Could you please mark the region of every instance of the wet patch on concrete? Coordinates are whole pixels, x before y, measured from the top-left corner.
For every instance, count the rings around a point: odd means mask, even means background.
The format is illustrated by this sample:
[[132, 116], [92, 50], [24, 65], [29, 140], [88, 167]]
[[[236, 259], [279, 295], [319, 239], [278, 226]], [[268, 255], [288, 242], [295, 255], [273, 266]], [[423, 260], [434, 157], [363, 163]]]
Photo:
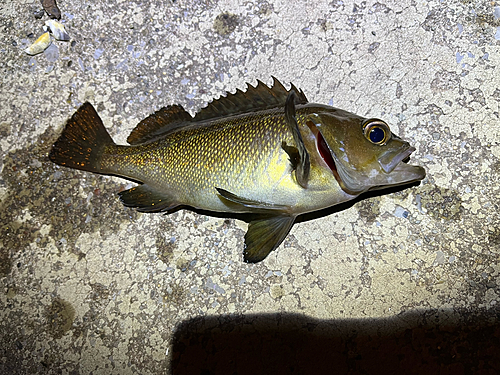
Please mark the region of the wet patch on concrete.
[[360, 217], [369, 225], [375, 222], [377, 218], [381, 213], [380, 208], [380, 198], [377, 197], [373, 198], [366, 199], [356, 204], [355, 206], [358, 210]]
[[52, 302], [50, 306], [47, 307], [45, 315], [47, 322], [47, 329], [50, 335], [55, 339], [59, 339], [63, 337], [72, 327], [73, 323], [75, 319], [75, 309], [69, 302], [59, 298], [55, 298]]
[[178, 306], [183, 304], [186, 303], [186, 298], [188, 295], [187, 291], [182, 287], [178, 285], [173, 284], [169, 286], [163, 291], [163, 301], [165, 304], [172, 305], [176, 305]]
[[427, 184], [418, 189], [422, 206], [426, 209], [429, 214], [438, 219], [449, 220], [459, 220], [464, 210], [460, 197], [458, 192], [450, 189], [446, 189], [435, 185]]
[[231, 34], [235, 30], [239, 23], [237, 15], [229, 13], [228, 11], [217, 16], [214, 22], [213, 26], [215, 31], [219, 34], [223, 36]]
[[488, 243], [490, 246], [490, 251], [496, 252], [500, 252], [500, 228], [494, 227], [489, 229], [488, 234]]
[[162, 220], [160, 226], [156, 232], [155, 238], [157, 257], [164, 263], [168, 265], [171, 261], [174, 254], [174, 250], [178, 247], [175, 236], [168, 235], [172, 230], [173, 225], [167, 220]]
[[57, 166], [46, 157], [57, 135], [50, 127], [34, 144], [7, 154], [3, 161], [2, 183], [8, 188], [7, 193], [0, 202], [0, 258], [1, 262], [0, 273], [5, 276], [10, 272], [17, 253], [27, 251], [31, 243], [42, 248], [55, 239], [55, 244], [60, 251], [70, 251], [81, 259], [86, 256], [73, 246], [82, 233], [100, 232], [102, 236], [116, 231], [122, 222], [131, 222], [138, 216], [135, 211], [123, 208], [115, 194], [125, 185], [118, 184], [109, 178], [84, 173]]

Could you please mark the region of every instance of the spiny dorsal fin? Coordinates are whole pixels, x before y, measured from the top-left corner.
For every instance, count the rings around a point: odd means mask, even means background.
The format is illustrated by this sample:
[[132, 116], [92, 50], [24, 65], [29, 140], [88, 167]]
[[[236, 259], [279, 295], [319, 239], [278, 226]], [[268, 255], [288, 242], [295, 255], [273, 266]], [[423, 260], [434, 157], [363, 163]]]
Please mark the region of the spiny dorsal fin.
[[297, 94], [295, 104], [306, 104], [308, 101], [304, 93], [292, 84], [289, 91], [273, 76], [273, 86], [269, 87], [257, 79], [258, 85], [254, 86], [247, 84], [247, 91], [242, 91], [237, 89], [235, 94], [229, 93], [211, 102], [199, 112], [195, 116], [193, 121], [203, 121], [227, 116], [240, 114], [280, 107], [284, 107], [289, 93], [295, 91]]
[[168, 105], [170, 106], [164, 107], [142, 120], [133, 130], [127, 138], [127, 142], [132, 145], [143, 143], [152, 140], [173, 130], [184, 126], [192, 121], [192, 116], [179, 105]]

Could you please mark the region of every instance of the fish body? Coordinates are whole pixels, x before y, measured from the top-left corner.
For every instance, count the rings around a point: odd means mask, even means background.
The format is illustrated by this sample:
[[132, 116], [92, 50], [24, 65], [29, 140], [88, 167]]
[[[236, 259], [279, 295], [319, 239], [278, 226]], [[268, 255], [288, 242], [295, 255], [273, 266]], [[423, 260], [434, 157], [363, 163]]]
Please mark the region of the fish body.
[[[289, 156], [282, 146], [283, 142], [288, 145], [293, 145], [293, 136], [285, 122], [283, 110], [266, 110], [259, 113], [235, 117], [231, 120], [223, 119], [208, 122], [205, 126], [180, 129], [155, 141], [135, 146], [118, 146], [110, 145], [103, 154], [100, 164], [101, 173], [117, 175], [145, 183], [153, 190], [159, 192], [168, 192], [168, 200], [173, 207], [180, 203], [199, 209], [222, 212], [241, 212], [252, 213], [256, 209], [242, 205], [232, 205], [221, 199], [216, 187], [256, 202], [267, 202], [282, 209], [291, 214], [299, 214], [323, 208], [353, 198], [341, 189], [335, 188], [337, 184], [334, 176], [328, 166], [323, 164], [321, 159], [314, 159], [307, 188], [305, 189], [296, 182]], [[314, 111], [316, 107], [298, 109], [305, 114], [298, 116], [300, 126], [305, 120], [307, 112]], [[312, 135], [305, 140], [306, 146], [315, 147]]]
[[145, 212], [171, 211], [180, 205], [208, 211], [257, 214], [257, 218], [249, 223], [249, 229], [245, 237], [245, 261], [254, 262], [262, 260], [284, 240], [298, 215], [318, 210], [354, 199], [365, 191], [414, 182], [425, 178], [423, 168], [402, 163], [415, 150], [392, 133], [383, 121], [376, 119], [367, 119], [337, 108], [308, 102], [304, 94], [293, 86], [288, 90], [276, 79], [271, 88], [260, 82], [256, 87], [249, 86], [246, 92], [238, 91], [214, 101], [193, 117], [180, 106], [174, 105], [163, 108], [140, 122], [127, 139], [129, 146], [116, 145], [107, 132], [94, 108], [88, 103], [82, 105], [67, 123], [65, 129], [50, 153], [50, 159], [60, 165], [108, 175], [114, 175], [138, 182], [138, 186], [120, 193], [120, 198], [125, 205]]

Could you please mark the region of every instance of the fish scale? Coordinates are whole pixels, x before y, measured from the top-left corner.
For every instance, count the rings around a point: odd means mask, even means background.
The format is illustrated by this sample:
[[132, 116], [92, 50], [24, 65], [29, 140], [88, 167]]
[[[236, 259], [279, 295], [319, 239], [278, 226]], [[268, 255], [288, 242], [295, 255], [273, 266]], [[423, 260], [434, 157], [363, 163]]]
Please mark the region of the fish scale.
[[[298, 215], [332, 206], [355, 198], [366, 191], [415, 182], [425, 178], [425, 171], [420, 167], [403, 163], [415, 149], [392, 133], [386, 123], [378, 119], [368, 119], [337, 108], [308, 102], [303, 92], [293, 86], [288, 90], [275, 78], [273, 86], [269, 87], [259, 81], [257, 86], [216, 99], [192, 118], [180, 105], [172, 105], [161, 109], [141, 121], [128, 137], [129, 146], [116, 145], [108, 134], [97, 113], [90, 103], [83, 104], [66, 124], [64, 131], [54, 145], [49, 156], [52, 161], [63, 166], [104, 174], [114, 175], [137, 182], [137, 186], [118, 194], [124, 205], [145, 212], [170, 212], [180, 206], [209, 211], [236, 214], [253, 214], [245, 238], [244, 261], [259, 262], [279, 246], [289, 232]], [[248, 215], [240, 218], [249, 219]]]

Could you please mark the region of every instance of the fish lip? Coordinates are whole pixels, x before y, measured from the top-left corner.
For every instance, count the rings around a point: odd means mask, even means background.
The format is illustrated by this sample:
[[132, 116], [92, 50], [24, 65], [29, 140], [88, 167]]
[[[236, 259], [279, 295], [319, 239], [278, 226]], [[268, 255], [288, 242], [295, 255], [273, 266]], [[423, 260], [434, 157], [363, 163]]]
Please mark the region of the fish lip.
[[389, 151], [383, 154], [378, 160], [379, 164], [386, 173], [390, 173], [402, 162], [409, 158], [409, 157], [416, 149], [407, 143], [405, 143], [398, 151], [394, 152]]

